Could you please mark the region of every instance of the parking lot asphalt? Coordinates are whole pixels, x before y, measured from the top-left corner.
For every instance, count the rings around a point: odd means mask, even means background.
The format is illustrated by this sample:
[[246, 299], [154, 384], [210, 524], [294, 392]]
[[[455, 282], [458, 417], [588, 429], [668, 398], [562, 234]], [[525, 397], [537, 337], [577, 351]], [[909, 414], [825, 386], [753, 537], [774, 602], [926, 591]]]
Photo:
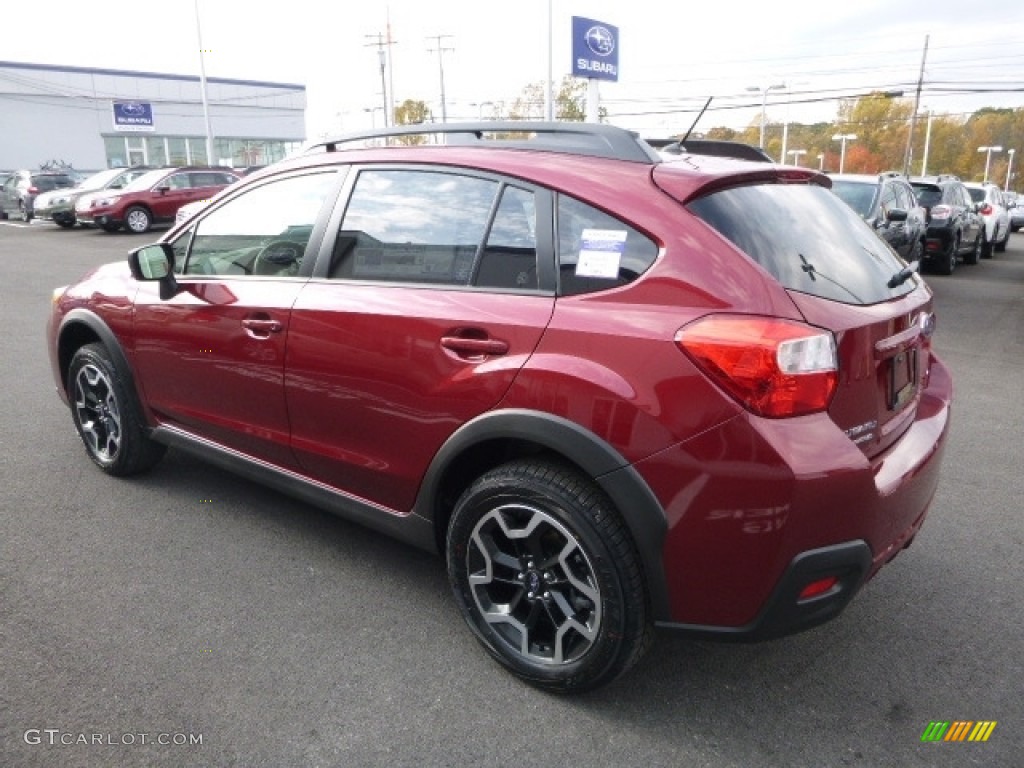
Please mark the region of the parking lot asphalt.
[[[0, 766], [271, 766], [772, 766], [1021, 766], [1024, 743], [1024, 516], [1022, 512], [1024, 444], [1024, 234], [1013, 234], [1007, 251], [948, 277], [926, 276], [936, 295], [936, 349], [953, 370], [956, 388], [954, 419], [940, 486], [927, 521], [913, 546], [882, 570], [836, 621], [796, 636], [754, 645], [714, 644], [663, 632], [641, 665], [609, 687], [577, 698], [541, 694], [508, 676], [479, 649], [450, 600], [443, 561], [172, 451], [153, 472], [130, 480], [109, 479], [91, 465], [53, 388], [43, 334], [52, 290], [96, 265], [121, 258], [148, 238], [0, 221], [0, 308], [4, 327], [0, 400]], [[996, 721], [988, 742], [924, 742], [921, 736], [932, 721]]]

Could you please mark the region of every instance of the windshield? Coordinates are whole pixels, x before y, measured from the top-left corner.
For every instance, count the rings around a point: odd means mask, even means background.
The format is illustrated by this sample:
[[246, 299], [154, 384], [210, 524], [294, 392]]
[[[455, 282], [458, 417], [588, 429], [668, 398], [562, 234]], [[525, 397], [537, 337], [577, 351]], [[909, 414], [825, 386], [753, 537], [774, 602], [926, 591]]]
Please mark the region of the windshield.
[[873, 304], [904, 295], [916, 287], [918, 278], [914, 277], [894, 289], [888, 287], [889, 279], [907, 265], [849, 207], [827, 189], [813, 184], [762, 184], [727, 189], [693, 201], [687, 207], [778, 279], [786, 288], [847, 304]]
[[866, 218], [872, 209], [876, 191], [878, 187], [877, 183], [867, 183], [833, 179], [832, 191], [861, 216]]
[[149, 190], [155, 184], [171, 173], [174, 169], [157, 169], [143, 174], [124, 187], [120, 191], [124, 193]]
[[124, 172], [124, 168], [114, 168], [101, 171], [88, 177], [79, 184], [79, 188], [83, 190], [98, 190], [102, 189], [111, 181]]

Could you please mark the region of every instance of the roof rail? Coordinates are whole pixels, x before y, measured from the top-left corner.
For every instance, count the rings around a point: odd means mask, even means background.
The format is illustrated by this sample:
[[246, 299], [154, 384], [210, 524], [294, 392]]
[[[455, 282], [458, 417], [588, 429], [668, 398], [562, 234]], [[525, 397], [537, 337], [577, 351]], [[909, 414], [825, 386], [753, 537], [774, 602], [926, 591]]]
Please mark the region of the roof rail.
[[634, 133], [614, 125], [575, 122], [507, 121], [480, 121], [478, 122], [403, 125], [381, 130], [357, 132], [314, 143], [306, 147], [307, 152], [321, 149], [328, 152], [340, 151], [342, 145], [370, 140], [422, 136], [444, 137], [444, 144], [505, 149], [522, 149], [564, 153], [652, 164], [662, 161], [657, 153]]

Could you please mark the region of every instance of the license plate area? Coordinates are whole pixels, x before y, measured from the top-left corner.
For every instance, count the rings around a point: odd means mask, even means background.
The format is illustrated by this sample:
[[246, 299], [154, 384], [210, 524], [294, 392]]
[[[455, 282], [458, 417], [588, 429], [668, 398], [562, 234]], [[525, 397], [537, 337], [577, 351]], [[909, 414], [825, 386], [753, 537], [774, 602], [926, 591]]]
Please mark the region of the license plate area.
[[887, 402], [889, 410], [898, 411], [908, 404], [914, 397], [917, 391], [918, 383], [918, 351], [915, 347], [901, 352], [889, 359], [888, 394]]

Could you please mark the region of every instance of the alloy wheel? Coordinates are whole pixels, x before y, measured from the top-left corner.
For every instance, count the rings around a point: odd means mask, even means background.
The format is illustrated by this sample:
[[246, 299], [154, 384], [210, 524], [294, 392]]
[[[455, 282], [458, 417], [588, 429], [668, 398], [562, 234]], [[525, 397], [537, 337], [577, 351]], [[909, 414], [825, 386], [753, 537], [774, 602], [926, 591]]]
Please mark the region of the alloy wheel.
[[102, 462], [113, 462], [117, 457], [121, 444], [122, 434], [120, 409], [115, 396], [113, 386], [109, 378], [96, 365], [86, 364], [78, 371], [74, 383], [74, 401], [75, 417], [80, 427], [81, 433], [91, 453]]
[[485, 513], [473, 530], [466, 557], [470, 589], [480, 614], [512, 652], [517, 653], [535, 663], [562, 664], [577, 660], [589, 650], [597, 637], [602, 621], [602, 600], [593, 566], [577, 540], [558, 520], [540, 509], [526, 504], [510, 503]]

